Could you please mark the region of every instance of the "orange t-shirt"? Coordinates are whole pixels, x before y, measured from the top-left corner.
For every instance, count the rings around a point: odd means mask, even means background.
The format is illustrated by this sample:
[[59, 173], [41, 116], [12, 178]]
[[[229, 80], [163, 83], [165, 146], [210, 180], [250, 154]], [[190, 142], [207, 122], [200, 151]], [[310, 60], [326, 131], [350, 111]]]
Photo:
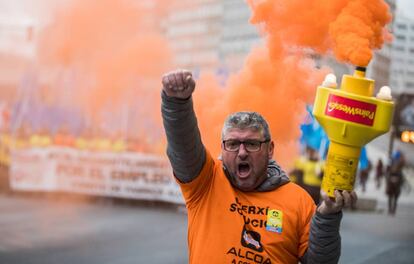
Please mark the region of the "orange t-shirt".
[[223, 170], [221, 161], [214, 160], [207, 151], [206, 162], [198, 177], [189, 183], [179, 183], [183, 193], [188, 211], [188, 228], [189, 262], [194, 264], [239, 263], [246, 264], [293, 263], [297, 264], [299, 257], [303, 256], [308, 246], [308, 242], [310, 223], [315, 210], [315, 206], [313, 200], [304, 190], [294, 183], [288, 183], [270, 192], [244, 192], [232, 187]]

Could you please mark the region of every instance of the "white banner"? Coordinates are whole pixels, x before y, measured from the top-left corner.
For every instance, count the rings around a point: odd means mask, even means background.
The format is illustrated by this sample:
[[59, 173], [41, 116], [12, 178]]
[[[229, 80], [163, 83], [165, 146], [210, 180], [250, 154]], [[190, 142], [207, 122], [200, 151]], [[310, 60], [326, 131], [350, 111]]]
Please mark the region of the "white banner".
[[182, 204], [184, 203], [178, 184], [174, 180], [171, 168], [167, 160], [158, 156], [139, 153], [120, 153], [84, 151], [62, 147], [42, 148], [18, 150], [12, 152], [10, 171], [10, 180], [11, 188], [15, 190], [38, 191], [62, 191], [104, 196], [163, 201]]

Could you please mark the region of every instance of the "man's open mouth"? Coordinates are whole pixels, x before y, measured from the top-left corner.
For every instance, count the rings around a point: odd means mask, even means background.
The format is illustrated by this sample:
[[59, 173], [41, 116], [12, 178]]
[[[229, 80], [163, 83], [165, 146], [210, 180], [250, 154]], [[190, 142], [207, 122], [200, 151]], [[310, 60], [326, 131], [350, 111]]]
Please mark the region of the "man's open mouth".
[[249, 164], [247, 163], [241, 162], [243, 163], [238, 164], [237, 173], [237, 175], [241, 178], [247, 178], [250, 174], [251, 168]]

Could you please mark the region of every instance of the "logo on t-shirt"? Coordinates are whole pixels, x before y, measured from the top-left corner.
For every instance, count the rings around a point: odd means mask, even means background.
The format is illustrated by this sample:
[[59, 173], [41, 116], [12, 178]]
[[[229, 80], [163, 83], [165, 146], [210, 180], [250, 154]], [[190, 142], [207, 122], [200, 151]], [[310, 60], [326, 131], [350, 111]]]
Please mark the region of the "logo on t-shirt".
[[263, 252], [263, 246], [262, 246], [260, 241], [261, 237], [260, 234], [254, 231], [247, 230], [245, 229], [247, 228], [243, 227], [241, 238], [241, 243], [243, 246], [256, 251], [259, 252]]
[[277, 210], [273, 209], [272, 210], [268, 210], [267, 217], [266, 226], [266, 230], [278, 233], [282, 233], [282, 229], [283, 213], [281, 210]]

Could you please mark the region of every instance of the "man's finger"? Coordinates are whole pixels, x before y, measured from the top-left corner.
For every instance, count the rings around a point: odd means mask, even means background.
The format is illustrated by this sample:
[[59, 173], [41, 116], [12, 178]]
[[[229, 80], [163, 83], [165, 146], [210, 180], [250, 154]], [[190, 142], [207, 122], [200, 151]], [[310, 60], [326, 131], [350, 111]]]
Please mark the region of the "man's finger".
[[332, 201], [325, 191], [321, 190], [320, 194], [322, 198], [323, 201], [325, 201], [325, 204], [328, 206], [332, 206], [333, 202]]
[[167, 75], [163, 75], [162, 78], [162, 83], [165, 88], [168, 87], [169, 83], [168, 76]]
[[342, 195], [340, 191], [336, 190], [334, 192], [335, 197], [335, 201], [336, 205], [337, 206], [342, 208], [344, 204], [344, 200]]
[[183, 70], [183, 77], [185, 88], [188, 88], [188, 83], [189, 79], [193, 78], [192, 77], [192, 75], [191, 71], [185, 70]]
[[177, 90], [177, 84], [175, 78], [175, 74], [173, 73], [171, 74], [169, 74], [168, 77], [169, 84], [168, 88], [175, 90]]
[[174, 76], [175, 78], [175, 82], [177, 85], [177, 90], [179, 91], [183, 91], [184, 89], [184, 84], [183, 75], [182, 71], [178, 71]]
[[193, 78], [191, 77], [193, 76], [187, 76], [186, 81], [186, 82], [188, 89], [194, 89], [195, 85], [195, 82]]
[[351, 197], [349, 192], [347, 191], [343, 191], [342, 194], [344, 203], [344, 207], [347, 208], [349, 208], [351, 205]]

